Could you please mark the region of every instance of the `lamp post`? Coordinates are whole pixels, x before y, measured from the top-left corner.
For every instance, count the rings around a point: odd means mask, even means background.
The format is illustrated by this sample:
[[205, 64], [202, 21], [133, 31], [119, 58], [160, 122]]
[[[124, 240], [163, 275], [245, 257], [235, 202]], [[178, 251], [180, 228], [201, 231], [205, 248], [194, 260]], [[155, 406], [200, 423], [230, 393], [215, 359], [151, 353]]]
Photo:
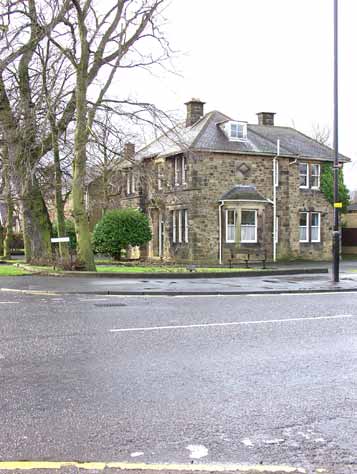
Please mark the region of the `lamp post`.
[[333, 282], [339, 282], [339, 264], [340, 242], [339, 219], [339, 210], [338, 206], [339, 198], [339, 170], [338, 147], [338, 0], [334, 0], [334, 163], [333, 167], [334, 185], [334, 207], [333, 244]]

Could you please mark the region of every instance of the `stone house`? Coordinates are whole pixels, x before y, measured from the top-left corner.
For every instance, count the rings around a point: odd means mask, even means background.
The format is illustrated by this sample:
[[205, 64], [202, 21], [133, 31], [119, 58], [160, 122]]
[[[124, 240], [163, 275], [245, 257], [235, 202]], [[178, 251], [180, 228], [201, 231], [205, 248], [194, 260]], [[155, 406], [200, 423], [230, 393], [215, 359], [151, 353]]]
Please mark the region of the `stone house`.
[[[149, 217], [152, 226], [153, 238], [145, 252], [146, 256], [179, 263], [224, 264], [239, 258], [241, 251], [266, 256], [268, 260], [278, 259], [310, 259], [315, 260], [330, 259], [332, 250], [333, 209], [320, 190], [321, 165], [333, 161], [333, 150], [292, 128], [274, 125], [274, 113], [258, 112], [258, 124], [253, 124], [233, 119], [217, 110], [204, 115], [204, 103], [196, 98], [187, 103], [187, 116], [185, 124], [170, 131], [136, 153], [132, 144], [128, 144], [124, 154], [127, 159], [115, 180], [122, 193], [112, 207], [133, 207], [142, 209]], [[341, 155], [341, 163], [350, 160]]]

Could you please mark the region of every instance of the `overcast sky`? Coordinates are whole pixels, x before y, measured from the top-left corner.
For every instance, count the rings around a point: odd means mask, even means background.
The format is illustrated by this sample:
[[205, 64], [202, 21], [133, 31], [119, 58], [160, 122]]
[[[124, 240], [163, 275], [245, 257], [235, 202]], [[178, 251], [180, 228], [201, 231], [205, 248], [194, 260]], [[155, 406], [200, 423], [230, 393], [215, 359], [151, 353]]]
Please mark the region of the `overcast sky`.
[[[293, 126], [306, 133], [312, 133], [313, 125], [328, 126], [332, 129], [333, 105], [333, 0], [172, 0], [166, 12], [168, 37], [173, 48], [181, 52], [174, 65], [183, 77], [160, 74], [160, 79], [154, 78], [145, 83], [145, 96], [163, 108], [185, 111], [184, 102], [194, 96], [206, 102], [205, 111], [217, 109], [235, 119], [256, 123], [256, 113], [260, 111], [276, 112], [276, 124]], [[340, 151], [357, 161], [356, 123], [355, 112], [357, 108], [357, 0], [340, 0]], [[357, 164], [346, 169], [345, 176], [349, 189], [357, 189]]]

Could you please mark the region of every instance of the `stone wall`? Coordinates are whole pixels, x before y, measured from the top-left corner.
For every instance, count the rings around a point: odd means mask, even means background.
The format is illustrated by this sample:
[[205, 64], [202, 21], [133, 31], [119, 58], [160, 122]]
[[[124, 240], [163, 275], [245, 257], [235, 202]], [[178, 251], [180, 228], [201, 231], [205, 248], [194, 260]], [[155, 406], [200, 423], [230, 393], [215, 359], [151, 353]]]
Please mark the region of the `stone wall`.
[[[174, 185], [174, 157], [157, 160], [145, 160], [139, 169], [135, 170], [140, 184], [135, 194], [127, 196], [123, 184], [121, 196], [111, 202], [114, 207], [138, 207], [148, 214], [152, 224], [154, 237], [147, 251], [149, 257], [182, 263], [198, 263], [217, 264], [219, 260], [219, 201], [222, 195], [238, 184], [255, 185], [259, 193], [269, 200], [273, 200], [273, 160], [271, 156], [261, 156], [220, 153], [191, 152], [186, 155], [186, 183]], [[277, 259], [330, 259], [332, 250], [332, 208], [319, 190], [299, 189], [299, 170], [297, 161], [287, 158], [279, 157], [279, 185], [277, 189], [277, 215], [279, 219], [279, 238], [277, 246]], [[271, 203], [231, 203], [225, 203], [223, 209], [234, 206], [239, 211], [242, 207], [258, 210], [258, 242], [254, 244], [230, 244], [222, 243], [222, 253], [225, 264], [233, 251], [237, 251], [241, 248], [248, 248], [255, 252], [265, 252], [269, 260], [272, 260], [273, 244], [272, 234], [273, 211]], [[299, 215], [300, 211], [321, 212], [321, 243], [299, 243]], [[172, 243], [172, 210], [188, 209], [189, 242], [185, 243]], [[160, 250], [159, 226], [162, 220], [164, 227], [162, 245]], [[225, 234], [225, 222], [222, 218], [222, 238]], [[236, 236], [240, 235], [239, 222], [237, 222]], [[303, 160], [312, 164], [314, 160]], [[124, 173], [121, 179], [126, 179]]]

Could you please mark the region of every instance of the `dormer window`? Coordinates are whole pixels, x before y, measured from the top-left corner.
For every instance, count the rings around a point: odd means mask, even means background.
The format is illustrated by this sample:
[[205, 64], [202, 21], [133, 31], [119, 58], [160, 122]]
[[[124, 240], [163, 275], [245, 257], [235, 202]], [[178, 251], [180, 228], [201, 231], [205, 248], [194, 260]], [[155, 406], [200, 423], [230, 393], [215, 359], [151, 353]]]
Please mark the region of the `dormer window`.
[[234, 141], [245, 141], [247, 138], [247, 123], [245, 122], [230, 121], [226, 126], [226, 131], [228, 135], [229, 140]]

